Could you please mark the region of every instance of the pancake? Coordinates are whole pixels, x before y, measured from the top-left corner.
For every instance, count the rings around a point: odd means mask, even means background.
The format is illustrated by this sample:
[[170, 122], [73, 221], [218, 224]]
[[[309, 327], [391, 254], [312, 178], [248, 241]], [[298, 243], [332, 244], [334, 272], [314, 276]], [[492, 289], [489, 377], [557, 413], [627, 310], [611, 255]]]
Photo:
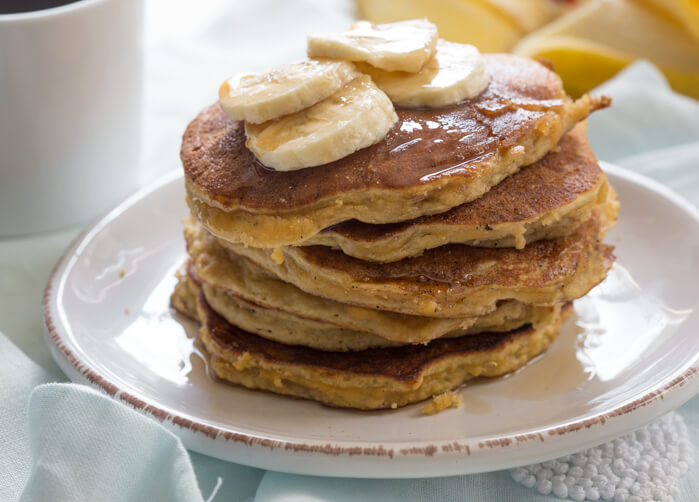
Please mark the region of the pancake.
[[[322, 323], [328, 332], [332, 328], [373, 336], [360, 339], [371, 340], [378, 345], [378, 338], [399, 343], [425, 343], [433, 339], [457, 332], [471, 333], [486, 330], [500, 331], [516, 327], [536, 315], [536, 307], [513, 301], [501, 302], [478, 317], [435, 318], [389, 312], [347, 304], [307, 293], [293, 285], [284, 282], [247, 259], [225, 251], [210, 234], [194, 221], [185, 222], [185, 236], [194, 274], [197, 279], [216, 291], [225, 293], [235, 298], [229, 300], [259, 310], [274, 311], [294, 317], [297, 323], [308, 321], [307, 325], [319, 326], [313, 322]], [[216, 304], [217, 310], [234, 323], [241, 322], [229, 308]], [[189, 297], [194, 297], [194, 291], [173, 297], [173, 304], [178, 308]], [[347, 349], [359, 348], [360, 338], [355, 334], [353, 345]], [[257, 333], [261, 331], [248, 324], [246, 329]], [[183, 304], [185, 309], [194, 304], [193, 300]], [[177, 289], [187, 287], [180, 283]], [[325, 344], [332, 343], [325, 338]]]
[[[335, 324], [319, 320], [304, 318], [282, 310], [270, 308], [246, 301], [225, 290], [216, 289], [198, 280], [190, 263], [188, 273], [178, 273], [178, 284], [172, 296], [173, 306], [185, 314], [196, 319], [197, 312], [192, 313], [191, 306], [195, 306], [200, 290], [210, 307], [229, 322], [244, 330], [270, 340], [289, 345], [298, 345], [325, 351], [342, 352], [403, 345], [406, 343], [391, 341], [369, 333], [339, 327]], [[514, 330], [526, 324], [538, 325], [555, 307], [525, 305], [517, 302], [504, 302], [494, 311], [487, 315], [465, 321], [466, 328], [460, 327], [443, 335], [443, 337], [454, 337], [485, 332], [504, 332]]]
[[[491, 333], [436, 340], [427, 345], [406, 345], [398, 347], [372, 349], [356, 352], [324, 352], [302, 347], [280, 344], [246, 332], [229, 323], [212, 309], [201, 294], [198, 302], [199, 316], [202, 321], [200, 336], [215, 375], [222, 380], [252, 389], [259, 389], [281, 394], [315, 400], [331, 406], [365, 409], [395, 408], [425, 399], [452, 389], [475, 377], [494, 377], [516, 370], [546, 349], [558, 334], [563, 316], [556, 308], [547, 321], [536, 327], [528, 325], [506, 333]], [[568, 305], [566, 314], [571, 310]]]
[[231, 121], [217, 103], [202, 111], [188, 127], [184, 135], [181, 152], [189, 204], [194, 215], [214, 234], [231, 242], [264, 248], [300, 243], [332, 225], [352, 219], [375, 224], [396, 222], [442, 212], [475, 199], [521, 168], [540, 159], [557, 144], [562, 136], [592, 111], [608, 106], [610, 99], [585, 96], [574, 102], [565, 94], [558, 76], [540, 63], [516, 55], [484, 55], [492, 79], [488, 88], [475, 99], [442, 108], [397, 109], [399, 120], [382, 141], [329, 164], [290, 172], [278, 172], [265, 168], [246, 147], [243, 123]]
[[186, 316], [196, 320], [198, 319], [197, 304], [200, 287], [200, 283], [194, 279], [192, 274], [189, 274], [190, 262], [189, 259], [186, 265], [177, 270], [176, 274], [177, 282], [173, 291], [170, 297], [171, 305], [178, 311]]
[[457, 243], [486, 247], [512, 247], [523, 248], [527, 243], [568, 235], [591, 216], [592, 209], [606, 198], [608, 188], [606, 178], [601, 170], [586, 138], [584, 124], [580, 123], [560, 141], [558, 148], [537, 162], [510, 176], [477, 199], [437, 215], [426, 216], [410, 221], [390, 224], [374, 225], [353, 220], [336, 225], [304, 241], [303, 245], [323, 245], [342, 250], [346, 254], [366, 261], [391, 262], [422, 254], [424, 250], [451, 243]]
[[520, 250], [509, 248], [488, 249], [456, 244], [450, 244], [429, 250], [420, 256], [386, 264], [362, 261], [330, 248], [322, 246], [287, 247], [279, 248], [281, 256], [267, 250], [219, 241], [231, 254], [246, 257], [261, 267], [308, 293], [369, 308], [432, 317], [478, 316], [491, 311], [499, 301], [513, 299], [524, 303], [549, 304], [567, 302], [582, 296], [604, 279], [614, 260], [613, 247], [602, 243], [601, 238], [616, 219], [616, 199], [595, 209], [595, 213], [571, 235], [555, 239], [537, 241]]

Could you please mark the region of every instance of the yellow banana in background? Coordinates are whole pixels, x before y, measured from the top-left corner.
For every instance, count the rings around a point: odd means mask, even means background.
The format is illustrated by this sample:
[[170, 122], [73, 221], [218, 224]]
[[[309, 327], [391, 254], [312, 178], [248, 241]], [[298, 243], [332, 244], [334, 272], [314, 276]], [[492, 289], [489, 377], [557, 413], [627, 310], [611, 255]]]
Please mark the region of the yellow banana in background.
[[661, 5], [673, 3], [679, 8], [680, 1], [596, 0], [589, 2], [522, 39], [514, 49], [515, 53], [533, 57], [543, 57], [552, 61], [556, 70], [563, 78], [567, 91], [575, 97], [606, 80], [633, 61], [640, 58], [648, 59], [663, 71], [674, 89], [699, 99], [699, 38], [695, 37], [687, 26]]
[[696, 39], [699, 40], [699, 0], [643, 0], [647, 5], [656, 7], [663, 11], [683, 24]]
[[360, 17], [376, 23], [381, 23], [418, 18], [426, 18], [437, 25], [441, 37], [450, 41], [475, 45], [483, 52], [508, 52], [522, 36], [548, 22], [569, 9], [566, 2], [547, 0], [364, 0], [356, 0]]
[[628, 64], [639, 58], [648, 59], [661, 69], [675, 90], [699, 99], [699, 0], [597, 0], [575, 1], [535, 0], [357, 0], [360, 16], [374, 22], [387, 22], [424, 16], [438, 26], [441, 38], [476, 45], [484, 52], [510, 51], [532, 57], [541, 57], [551, 60], [570, 94], [576, 97], [610, 78]]

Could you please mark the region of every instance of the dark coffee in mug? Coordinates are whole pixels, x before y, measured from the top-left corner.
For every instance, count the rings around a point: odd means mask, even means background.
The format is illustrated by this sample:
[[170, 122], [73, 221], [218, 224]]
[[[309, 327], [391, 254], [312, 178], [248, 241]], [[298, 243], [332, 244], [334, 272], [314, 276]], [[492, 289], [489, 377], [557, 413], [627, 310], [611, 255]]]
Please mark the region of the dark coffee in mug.
[[7, 14], [28, 12], [52, 8], [76, 2], [78, 0], [0, 0], [0, 14]]

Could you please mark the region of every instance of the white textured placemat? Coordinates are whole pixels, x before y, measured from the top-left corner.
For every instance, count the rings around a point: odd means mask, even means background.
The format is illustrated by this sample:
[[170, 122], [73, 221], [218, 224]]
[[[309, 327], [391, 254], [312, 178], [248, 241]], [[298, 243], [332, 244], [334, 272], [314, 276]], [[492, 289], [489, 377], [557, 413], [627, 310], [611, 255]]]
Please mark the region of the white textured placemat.
[[638, 502], [650, 500], [669, 502], [679, 495], [677, 482], [693, 463], [688, 432], [682, 417], [673, 412], [654, 423], [634, 432], [594, 448], [553, 460], [511, 470], [512, 479], [529, 488], [534, 488], [543, 495], [553, 494], [560, 498], [568, 497], [576, 501], [591, 500], [601, 500], [619, 502]]

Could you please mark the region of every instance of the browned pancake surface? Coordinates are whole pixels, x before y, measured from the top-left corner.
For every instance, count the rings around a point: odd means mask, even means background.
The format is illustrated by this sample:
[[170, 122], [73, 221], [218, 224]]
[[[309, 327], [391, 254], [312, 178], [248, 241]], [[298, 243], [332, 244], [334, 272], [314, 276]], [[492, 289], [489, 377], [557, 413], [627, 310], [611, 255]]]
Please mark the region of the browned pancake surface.
[[[404, 188], [425, 184], [451, 177], [476, 178], [489, 159], [500, 149], [514, 147], [536, 127], [539, 120], [548, 113], [559, 111], [568, 100], [557, 75], [535, 61], [510, 55], [485, 55], [492, 79], [488, 88], [478, 98], [455, 105], [436, 109], [397, 109], [399, 121], [382, 141], [330, 164], [288, 172], [276, 172], [261, 165], [245, 146], [245, 134], [241, 123], [231, 121], [216, 103], [205, 110], [187, 127], [183, 140], [181, 155], [187, 177], [196, 186], [223, 207], [235, 207], [239, 205], [252, 210], [281, 210], [302, 207], [334, 194], [371, 188], [389, 189]], [[605, 101], [594, 106], [607, 106]]]
[[583, 194], [596, 188], [602, 176], [597, 160], [585, 136], [585, 129], [583, 124], [577, 126], [561, 140], [558, 151], [550, 153], [534, 164], [507, 178], [478, 199], [436, 215], [421, 217], [410, 221], [387, 224], [369, 224], [352, 220], [333, 226], [330, 230], [356, 241], [376, 241], [400, 233], [413, 225], [429, 225], [433, 224], [478, 227], [531, 220], [570, 204]]
[[[489, 249], [456, 244], [446, 245], [426, 251], [423, 255], [390, 263], [378, 263], [359, 260], [336, 250], [322, 246], [312, 246], [296, 248], [304, 261], [321, 269], [332, 270], [349, 274], [355, 282], [397, 283], [404, 288], [427, 289], [431, 287], [472, 288], [483, 286], [526, 287], [541, 287], [557, 279], [574, 275], [580, 263], [586, 259], [586, 255], [599, 241], [600, 217], [593, 216], [568, 237], [533, 242], [520, 250], [509, 248]], [[613, 247], [600, 244], [603, 257], [613, 262]]]
[[427, 366], [436, 362], [443, 357], [459, 354], [471, 354], [481, 351], [492, 350], [516, 337], [531, 334], [534, 329], [530, 324], [506, 333], [486, 333], [455, 338], [434, 340], [426, 345], [407, 345], [396, 347], [371, 349], [355, 352], [327, 352], [300, 346], [286, 345], [266, 339], [244, 331], [229, 323], [208, 305], [202, 294], [200, 298], [202, 310], [205, 318], [201, 320], [210, 334], [213, 342], [222, 349], [243, 353], [247, 352], [270, 361], [313, 367], [344, 373], [362, 375], [381, 375], [404, 381], [416, 380]]

